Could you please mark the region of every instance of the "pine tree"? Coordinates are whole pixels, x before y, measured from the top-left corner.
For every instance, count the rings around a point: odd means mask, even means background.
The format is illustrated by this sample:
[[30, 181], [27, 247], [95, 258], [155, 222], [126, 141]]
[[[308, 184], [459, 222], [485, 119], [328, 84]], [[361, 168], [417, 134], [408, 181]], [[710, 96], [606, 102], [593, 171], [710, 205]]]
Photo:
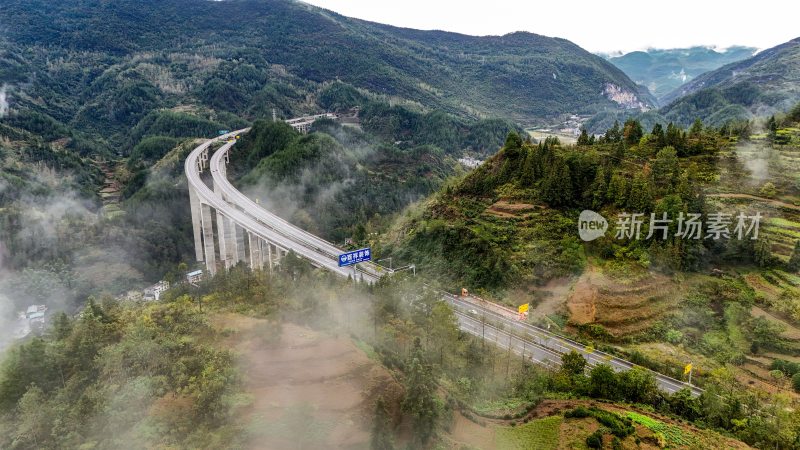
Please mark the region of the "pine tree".
[[678, 183], [680, 174], [679, 164], [676, 150], [671, 147], [663, 147], [657, 154], [652, 166], [652, 179], [657, 187], [667, 192], [672, 192], [672, 188]]
[[662, 126], [660, 123], [656, 123], [653, 127], [651, 134], [651, 142], [654, 143], [657, 150], [662, 149], [665, 145], [665, 134]]
[[778, 129], [777, 122], [774, 115], [773, 115], [767, 120], [768, 138], [771, 139], [771, 140], [775, 138]]
[[590, 145], [591, 145], [590, 139], [587, 131], [585, 128], [581, 128], [581, 132], [577, 140], [577, 145], [581, 146]]
[[681, 129], [677, 126], [670, 122], [667, 127], [667, 130], [665, 136], [665, 144], [672, 147], [676, 149], [676, 150], [680, 156], [684, 156], [686, 148], [685, 135]]
[[556, 207], [569, 205], [572, 201], [573, 197], [573, 186], [569, 167], [565, 161], [561, 158], [555, 158], [551, 167], [545, 176], [541, 186], [542, 199], [552, 206]]
[[606, 200], [614, 203], [615, 206], [620, 207], [624, 207], [627, 203], [629, 187], [628, 184], [628, 180], [622, 175], [616, 173], [613, 174], [609, 183], [606, 195]]
[[641, 125], [639, 121], [634, 119], [628, 119], [625, 123], [623, 129], [623, 133], [624, 141], [626, 145], [630, 146], [638, 144], [643, 136], [643, 130]]
[[591, 201], [592, 208], [596, 209], [600, 209], [607, 200], [608, 182], [608, 178], [606, 170], [604, 166], [601, 166], [597, 171], [595, 178], [586, 197]]
[[766, 267], [770, 265], [772, 261], [771, 241], [765, 237], [761, 237], [757, 242], [754, 251], [754, 260], [758, 266], [762, 267]]
[[689, 134], [694, 137], [697, 137], [702, 133], [703, 129], [703, 124], [700, 118], [697, 118], [693, 123], [690, 129]]
[[521, 185], [529, 187], [533, 185], [539, 177], [539, 147], [535, 147], [527, 150], [524, 162], [522, 166], [522, 173], [520, 179]]
[[510, 131], [507, 136], [504, 147], [507, 149], [517, 149], [521, 148], [523, 141], [519, 134], [514, 131]]
[[620, 142], [622, 139], [622, 134], [619, 123], [618, 121], [615, 121], [613, 127], [607, 130], [604, 137], [605, 141], [613, 143]]
[[630, 191], [627, 201], [627, 205], [630, 211], [637, 213], [647, 213], [653, 210], [654, 202], [653, 189], [650, 180], [640, 173], [635, 176], [631, 184]]
[[54, 336], [56, 340], [62, 340], [69, 336], [72, 330], [72, 325], [68, 316], [63, 312], [59, 312], [55, 317], [53, 321], [52, 331]]
[[435, 396], [435, 384], [430, 365], [425, 362], [422, 348], [419, 338], [416, 338], [406, 372], [406, 394], [402, 406], [404, 411], [410, 414], [413, 419], [414, 439], [423, 445], [432, 437], [439, 414], [438, 406]]
[[371, 450], [391, 450], [394, 448], [389, 414], [384, 401], [383, 397], [379, 397], [376, 403], [373, 426], [371, 434], [371, 441], [370, 446]]

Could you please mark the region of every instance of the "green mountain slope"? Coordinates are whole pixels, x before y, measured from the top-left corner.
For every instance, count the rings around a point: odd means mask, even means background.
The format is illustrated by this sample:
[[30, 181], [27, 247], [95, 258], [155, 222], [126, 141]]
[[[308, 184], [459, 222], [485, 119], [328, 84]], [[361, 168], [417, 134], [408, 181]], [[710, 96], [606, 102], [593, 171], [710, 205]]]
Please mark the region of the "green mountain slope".
[[766, 115], [779, 111], [789, 110], [800, 98], [800, 37], [759, 53], [751, 58], [724, 66], [716, 70], [700, 76], [664, 97], [665, 102], [671, 102], [660, 111], [669, 120], [687, 124], [698, 116], [708, 123], [715, 125], [720, 124], [732, 119], [745, 119], [757, 115]]
[[281, 0], [236, 0], [221, 2], [187, 0], [102, 2], [98, 0], [57, 2], [11, 0], [5, 3], [0, 15], [4, 31], [1, 51], [5, 64], [0, 73], [0, 82], [8, 83], [11, 105], [26, 105], [66, 123], [97, 131], [103, 127], [122, 133], [154, 108], [175, 106], [188, 100], [219, 110], [228, 110], [248, 118], [269, 115], [273, 106], [284, 114], [303, 105], [310, 84], [338, 79], [371, 92], [466, 116], [499, 116], [527, 122], [567, 112], [589, 113], [606, 108], [650, 107], [653, 98], [611, 64], [565, 40], [524, 33], [495, 37], [472, 37], [452, 33], [407, 30], [351, 19], [297, 2]]
[[651, 93], [661, 101], [666, 95], [702, 74], [716, 69], [727, 64], [743, 60], [752, 56], [756, 49], [751, 47], [736, 46], [720, 51], [706, 47], [695, 47], [676, 49], [649, 49], [645, 51], [637, 51], [618, 56], [608, 57], [609, 61], [622, 70], [636, 82], [647, 87]]

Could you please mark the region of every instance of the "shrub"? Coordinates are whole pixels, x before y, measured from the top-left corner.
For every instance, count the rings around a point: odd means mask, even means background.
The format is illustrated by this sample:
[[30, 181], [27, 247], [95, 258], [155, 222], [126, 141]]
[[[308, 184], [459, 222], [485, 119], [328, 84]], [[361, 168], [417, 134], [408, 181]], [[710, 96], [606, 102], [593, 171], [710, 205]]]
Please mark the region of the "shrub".
[[564, 418], [583, 418], [588, 417], [592, 414], [589, 410], [583, 407], [578, 407], [574, 409], [566, 411], [564, 414]]
[[666, 334], [666, 340], [671, 343], [676, 345], [682, 342], [683, 338], [683, 334], [681, 331], [674, 329], [670, 329]]
[[586, 438], [586, 444], [588, 448], [595, 449], [601, 449], [603, 444], [602, 437], [603, 436], [601, 431], [597, 430]]
[[772, 182], [766, 182], [761, 188], [759, 192], [761, 196], [769, 198], [774, 198], [777, 194], [777, 190], [775, 186]]

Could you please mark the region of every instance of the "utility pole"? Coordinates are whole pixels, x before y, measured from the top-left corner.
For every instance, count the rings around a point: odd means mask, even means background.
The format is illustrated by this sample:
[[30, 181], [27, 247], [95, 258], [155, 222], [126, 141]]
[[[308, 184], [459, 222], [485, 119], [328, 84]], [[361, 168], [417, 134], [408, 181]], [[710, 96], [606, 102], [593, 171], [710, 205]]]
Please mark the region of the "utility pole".
[[508, 344], [507, 363], [506, 378], [510, 377], [509, 376], [510, 366], [511, 353], [512, 341], [512, 336], [510, 332], [508, 335]]
[[485, 349], [485, 322], [486, 320], [485, 313], [481, 315], [482, 335], [482, 349]]

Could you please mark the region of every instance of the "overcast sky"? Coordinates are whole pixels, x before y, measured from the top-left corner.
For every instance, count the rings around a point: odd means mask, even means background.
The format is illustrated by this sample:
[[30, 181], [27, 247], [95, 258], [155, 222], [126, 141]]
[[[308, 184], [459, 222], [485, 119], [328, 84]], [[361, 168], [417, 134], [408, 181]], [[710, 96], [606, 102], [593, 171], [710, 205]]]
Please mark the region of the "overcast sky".
[[723, 47], [734, 45], [746, 45], [762, 49], [774, 46], [800, 36], [800, 1], [769, 1], [755, 2], [691, 0], [671, 0], [656, 2], [625, 0], [606, 1], [598, 0], [566, 0], [526, 1], [500, 0], [482, 1], [460, 0], [303, 0], [309, 3], [352, 17], [398, 26], [421, 29], [437, 29], [475, 35], [500, 35], [515, 31], [528, 31], [549, 36], [566, 38], [592, 52], [629, 51], [650, 48], [676, 48], [700, 45]]

